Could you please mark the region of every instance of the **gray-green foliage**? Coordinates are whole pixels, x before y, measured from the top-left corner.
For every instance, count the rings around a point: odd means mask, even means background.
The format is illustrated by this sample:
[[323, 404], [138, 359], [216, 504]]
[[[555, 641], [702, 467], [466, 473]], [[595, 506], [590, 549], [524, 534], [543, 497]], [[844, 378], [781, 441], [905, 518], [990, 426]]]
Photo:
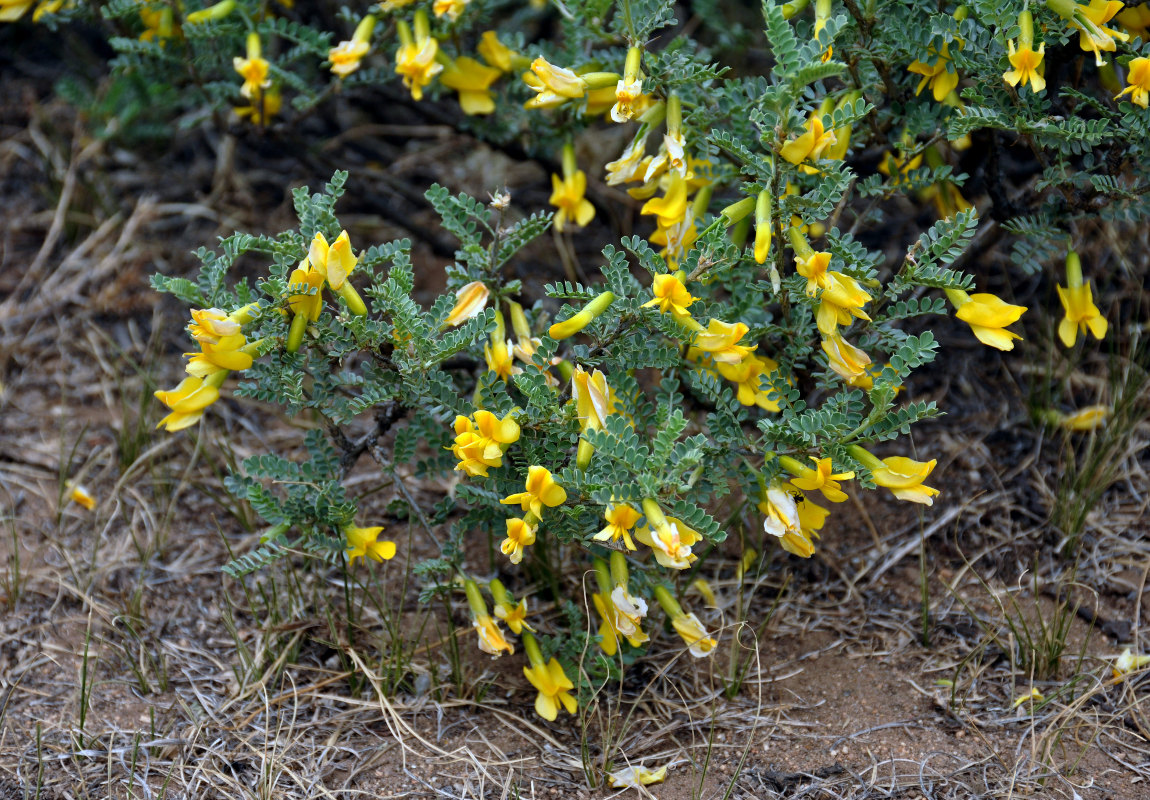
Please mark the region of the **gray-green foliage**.
[[[301, 461], [268, 454], [247, 460], [227, 488], [248, 500], [276, 532], [260, 549], [236, 561], [238, 575], [300, 548], [333, 556], [345, 547], [340, 531], [356, 519], [356, 500], [342, 488], [346, 472], [361, 456], [375, 459], [382, 473], [395, 479], [395, 463], [414, 463], [419, 476], [446, 482], [454, 469], [452, 424], [481, 410], [516, 418], [522, 433], [487, 476], [468, 475], [423, 522], [446, 524], [441, 555], [421, 565], [424, 599], [447, 593], [465, 558], [467, 537], [500, 538], [513, 509], [498, 501], [522, 490], [529, 466], [545, 465], [567, 491], [568, 502], [544, 512], [539, 543], [520, 566], [558, 593], [556, 549], [569, 545], [603, 557], [609, 546], [595, 541], [607, 505], [653, 501], [706, 540], [697, 550], [722, 542], [728, 525], [786, 478], [777, 456], [831, 458], [837, 471], [855, 470], [867, 489], [880, 479], [858, 448], [908, 435], [915, 422], [941, 414], [938, 405], [899, 394], [913, 371], [933, 361], [942, 343], [926, 326], [988, 282], [985, 265], [961, 261], [989, 222], [960, 200], [975, 167], [991, 214], [1013, 240], [1014, 260], [1033, 273], [1061, 247], [1067, 233], [1091, 217], [1144, 222], [1147, 210], [1146, 111], [1113, 99], [1097, 82], [1051, 69], [1045, 94], [1005, 86], [1006, 41], [1024, 4], [975, 2], [963, 20], [928, 5], [890, 0], [837, 7], [816, 38], [809, 14], [789, 19], [781, 4], [762, 2], [757, 49], [729, 70], [724, 62], [746, 46], [746, 18], [708, 48], [684, 36], [647, 44], [671, 26], [671, 2], [571, 0], [557, 19], [560, 36], [532, 42], [521, 30], [500, 32], [522, 54], [583, 71], [622, 71], [628, 45], [644, 46], [644, 88], [656, 101], [678, 96], [690, 166], [712, 178], [693, 220], [697, 240], [682, 252], [660, 251], [642, 235], [604, 242], [589, 285], [557, 279], [528, 286], [507, 278], [508, 265], [550, 225], [550, 214], [513, 205], [508, 213], [436, 185], [426, 198], [458, 245], [444, 294], [426, 308], [415, 301], [411, 242], [362, 243], [354, 282], [367, 301], [367, 316], [354, 316], [345, 300], [330, 291], [299, 352], [287, 352], [289, 279], [316, 232], [332, 240], [341, 229], [336, 212], [347, 174], [338, 173], [322, 193], [294, 192], [299, 227], [271, 238], [236, 234], [198, 253], [204, 265], [196, 280], [157, 277], [153, 285], [193, 305], [228, 309], [258, 299], [263, 312], [243, 330], [249, 341], [262, 340], [260, 358], [241, 377], [234, 395], [272, 403], [314, 424]], [[497, 84], [495, 117], [461, 123], [478, 135], [553, 159], [568, 137], [597, 135], [583, 98], [543, 112], [522, 108], [532, 91], [514, 78]], [[287, 47], [274, 69], [304, 105], [323, 101], [316, 64], [331, 38], [302, 23], [262, 18], [254, 29]], [[581, 425], [568, 380], [574, 369], [603, 372], [614, 408], [601, 427]], [[227, 21], [180, 44], [197, 52], [191, 62], [221, 80], [243, 27]], [[773, 243], [762, 259], [715, 209], [763, 192], [772, 213], [755, 224]], [[432, 31], [452, 57], [471, 53], [486, 20], [479, 2], [457, 22], [435, 20]], [[745, 325], [741, 343], [762, 360], [757, 372], [738, 372], [753, 360], [701, 348], [708, 322]], [[945, 50], [961, 81], [956, 95], [937, 103], [908, 65], [936, 61]], [[693, 297], [690, 322], [650, 306], [653, 280], [676, 271]], [[574, 339], [552, 338], [549, 323], [566, 321], [605, 290], [615, 300]], [[171, 61], [175, 50], [117, 38], [122, 71]], [[831, 329], [825, 329], [830, 280], [845, 281], [867, 297]], [[490, 293], [485, 308], [455, 328], [444, 325], [463, 286], [479, 283]], [[535, 353], [517, 360], [507, 381], [490, 369], [485, 349], [513, 340]], [[253, 286], [231, 284], [228, 270], [245, 252], [266, 258], [268, 275]], [[848, 375], [829, 357], [827, 343], [848, 340], [871, 360]], [[671, 579], [641, 554], [633, 564], [640, 586]], [[1033, 9], [1053, 49], [1065, 25], [1037, 3]], [[532, 342], [511, 334], [510, 303], [523, 303]], [[828, 256], [825, 274], [804, 274], [807, 241]], [[347, 433], [374, 427], [394, 434], [390, 451]], [[818, 126], [834, 139], [797, 158], [793, 149]], [[388, 23], [377, 28], [375, 43], [389, 58], [394, 45]], [[962, 165], [968, 134], [986, 163]], [[394, 78], [383, 68], [358, 74], [361, 85]], [[125, 20], [131, 8], [122, 1], [108, 5], [108, 18]], [[1013, 182], [1001, 166], [1009, 149], [1022, 177]], [[595, 450], [588, 464], [575, 462], [580, 439]], [[762, 62], [758, 74], [747, 74], [751, 54]], [[650, 189], [668, 195], [673, 178]]]

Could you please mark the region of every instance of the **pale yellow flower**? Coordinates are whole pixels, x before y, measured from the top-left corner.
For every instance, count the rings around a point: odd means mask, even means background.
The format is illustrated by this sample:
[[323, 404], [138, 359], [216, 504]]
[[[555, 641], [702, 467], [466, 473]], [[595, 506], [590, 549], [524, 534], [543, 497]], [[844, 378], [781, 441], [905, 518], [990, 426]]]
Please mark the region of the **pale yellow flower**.
[[456, 293], [456, 303], [444, 322], [444, 326], [456, 326], [478, 315], [485, 307], [490, 294], [488, 287], [480, 281], [473, 281], [461, 287]]

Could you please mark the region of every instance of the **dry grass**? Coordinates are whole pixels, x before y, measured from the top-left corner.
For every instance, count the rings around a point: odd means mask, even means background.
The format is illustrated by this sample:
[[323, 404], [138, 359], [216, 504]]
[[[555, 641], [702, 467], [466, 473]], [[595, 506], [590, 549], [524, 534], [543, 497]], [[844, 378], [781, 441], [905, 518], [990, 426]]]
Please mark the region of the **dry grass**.
[[[601, 686], [582, 723], [547, 724], [535, 717], [514, 665], [481, 660], [465, 638], [462, 686], [450, 687], [447, 615], [383, 591], [391, 609], [424, 635], [411, 643], [398, 692], [385, 691], [396, 665], [379, 655], [389, 633], [385, 612], [365, 603], [350, 628], [341, 619], [344, 590], [339, 573], [299, 557], [239, 584], [221, 575], [219, 566], [254, 543], [252, 510], [228, 497], [221, 480], [231, 462], [258, 450], [296, 447], [296, 428], [253, 407], [225, 401], [199, 435], [153, 436], [152, 389], [176, 379], [180, 311], [153, 301], [145, 277], [157, 265], [186, 270], [185, 251], [259, 212], [239, 207], [226, 187], [203, 205], [188, 184], [146, 196], [147, 167], [136, 163], [107, 212], [92, 203], [114, 171], [108, 149], [29, 125], [0, 148], [3, 163], [29, 179], [6, 200], [20, 210], [5, 221], [0, 310], [0, 549], [5, 565], [0, 632], [0, 796], [16, 798], [530, 798], [611, 796], [588, 788], [584, 767], [672, 764], [668, 785], [651, 790], [657, 797], [808, 798], [1142, 797], [1150, 771], [1146, 682], [1112, 678], [1106, 661], [1124, 641], [1146, 650], [1142, 604], [1150, 562], [1145, 515], [1150, 489], [1144, 457], [1148, 434], [1145, 403], [1120, 454], [1122, 479], [1104, 490], [1085, 522], [1078, 559], [1060, 558], [1048, 519], [1058, 487], [1059, 449], [1024, 422], [1022, 391], [991, 409], [986, 394], [951, 403], [952, 418], [919, 434], [948, 451], [938, 472], [946, 501], [923, 513], [867, 497], [826, 537], [820, 557], [806, 563], [773, 555], [740, 616], [734, 551], [715, 554], [702, 568], [719, 600], [703, 614], [725, 643], [719, 657], [696, 663], [663, 631], [622, 683]], [[1047, 676], [1036, 676], [1017, 631], [1060, 620], [1067, 644]], [[14, 202], [38, 176], [55, 188], [55, 205], [36, 208]], [[91, 513], [66, 502], [64, 481], [83, 482], [100, 500]], [[727, 698], [729, 660], [735, 647], [748, 667], [739, 692]], [[979, 374], [974, 353], [958, 351], [956, 374]], [[379, 478], [363, 463], [347, 479], [362, 488]], [[412, 556], [433, 553], [433, 542], [416, 528]], [[408, 491], [433, 498], [442, 489], [412, 481]], [[919, 550], [926, 545], [926, 597], [920, 593]], [[1032, 687], [1046, 698], [1012, 707]], [[384, 508], [394, 487], [370, 500]]]

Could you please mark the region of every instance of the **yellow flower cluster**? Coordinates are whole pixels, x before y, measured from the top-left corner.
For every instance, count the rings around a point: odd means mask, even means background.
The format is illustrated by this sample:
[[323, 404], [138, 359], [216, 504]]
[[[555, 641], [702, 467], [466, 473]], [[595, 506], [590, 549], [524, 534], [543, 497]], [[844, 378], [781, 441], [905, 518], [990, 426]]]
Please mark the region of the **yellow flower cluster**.
[[600, 647], [607, 656], [612, 657], [617, 653], [619, 640], [625, 638], [632, 647], [638, 647], [649, 640], [649, 636], [641, 630], [642, 620], [646, 617], [648, 608], [645, 599], [630, 594], [628, 585], [629, 581], [626, 559], [621, 552], [615, 551], [611, 553], [610, 567], [601, 559], [595, 559], [596, 580], [599, 590], [591, 596], [601, 622], [598, 632], [600, 639]]
[[510, 505], [519, 504], [524, 513], [523, 518], [515, 517], [506, 520], [506, 538], [501, 545], [501, 550], [514, 565], [520, 563], [525, 547], [534, 544], [538, 527], [541, 521], [543, 506], [555, 507], [565, 502], [567, 498], [566, 491], [555, 482], [549, 470], [539, 465], [531, 465], [525, 483], [525, 491], [510, 495], [500, 500], [501, 503]]
[[188, 376], [175, 389], [155, 391], [154, 395], [171, 410], [156, 426], [174, 432], [187, 428], [199, 421], [205, 409], [220, 398], [219, 389], [231, 371], [241, 371], [250, 368], [263, 340], [248, 343], [241, 327], [259, 314], [259, 305], [249, 304], [229, 314], [219, 309], [193, 309], [188, 331], [200, 346], [200, 352], [184, 353], [189, 360], [186, 366]]
[[[395, 70], [417, 101], [422, 99], [424, 90], [438, 76], [443, 85], [457, 92], [462, 110], [469, 115], [491, 114], [495, 108], [492, 86], [502, 74], [512, 71], [513, 65], [524, 60], [499, 42], [494, 31], [485, 32], [477, 49], [486, 64], [467, 56], [452, 59], [440, 50], [438, 41], [430, 35], [429, 21], [425, 10], [415, 12], [411, 27], [402, 19], [395, 24], [400, 43], [395, 56]], [[245, 80], [240, 92], [251, 104], [233, 109], [238, 116], [263, 125], [282, 108], [282, 97], [269, 78], [270, 65], [260, 54], [258, 34], [248, 35], [247, 57], [234, 59], [235, 68]], [[358, 24], [351, 39], [341, 41], [328, 51], [327, 60], [331, 73], [341, 81], [360, 69], [363, 59], [369, 54], [377, 19], [369, 13]], [[139, 11], [147, 29], [142, 37], [162, 41], [179, 34], [169, 6], [154, 10], [145, 6]], [[235, 0], [226, 0], [207, 9], [188, 15], [187, 23], [223, 18], [235, 8]], [[435, 0], [433, 11], [437, 16], [455, 20], [467, 5], [469, 0]], [[393, 11], [410, 4], [411, 0], [386, 0], [378, 6], [380, 11]], [[4, 19], [4, 4], [12, 0], [0, 0], [0, 22]], [[33, 3], [20, 2], [21, 14]], [[51, 0], [57, 8], [62, 0]]]
[[454, 468], [471, 476], [487, 476], [489, 468], [502, 466], [502, 457], [507, 448], [519, 439], [521, 428], [510, 413], [501, 420], [490, 412], [482, 409], [476, 411], [473, 419], [460, 415], [456, 417], [454, 425], [455, 439], [450, 449], [460, 463]]
[[355, 268], [358, 260], [353, 251], [346, 231], [342, 231], [330, 247], [321, 231], [315, 234], [307, 255], [289, 277], [289, 287], [297, 290], [288, 296], [288, 305], [293, 315], [286, 346], [287, 352], [296, 352], [302, 343], [308, 324], [317, 320], [323, 307], [322, 289], [325, 284], [344, 299], [350, 312], [361, 317], [368, 312], [362, 299], [348, 280]]
[[[538, 692], [535, 704], [536, 713], [548, 721], [555, 721], [560, 706], [573, 714], [577, 708], [577, 701], [571, 693], [575, 686], [566, 675], [561, 664], [553, 657], [548, 663], [544, 660], [538, 644], [525, 621], [526, 613], [526, 600], [517, 604], [500, 581], [492, 580], [489, 586], [494, 600], [496, 617], [507, 622], [509, 628], [521, 637], [528, 661], [524, 669], [525, 677]], [[479, 587], [474, 580], [464, 578], [463, 583], [479, 649], [497, 659], [504, 653], [514, 654], [516, 648], [504, 635], [497, 621], [490, 614]]]
[[[785, 551], [808, 559], [815, 551], [814, 543], [830, 512], [810, 499], [810, 494], [817, 491], [830, 503], [840, 503], [849, 499], [840, 482], [855, 478], [854, 471], [835, 473], [832, 458], [810, 456], [813, 468], [790, 456], [779, 456], [779, 464], [792, 476], [789, 482], [778, 481], [770, 486], [762, 485], [758, 508], [764, 515], [764, 531], [777, 538]], [[897, 499], [929, 505], [939, 490], [922, 485], [935, 466], [935, 461], [919, 462], [903, 457], [892, 457], [880, 460], [861, 447], [853, 446], [848, 449], [852, 457], [868, 468], [875, 483], [890, 490]]]

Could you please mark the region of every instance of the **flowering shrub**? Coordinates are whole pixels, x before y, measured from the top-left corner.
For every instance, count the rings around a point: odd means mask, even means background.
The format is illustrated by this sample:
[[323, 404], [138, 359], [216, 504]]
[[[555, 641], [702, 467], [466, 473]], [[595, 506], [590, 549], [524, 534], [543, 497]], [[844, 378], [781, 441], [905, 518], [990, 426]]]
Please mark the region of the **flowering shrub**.
[[[420, 563], [424, 598], [464, 589], [480, 649], [496, 657], [516, 650], [501, 622], [521, 641], [541, 717], [575, 711], [582, 670], [600, 676], [648, 645], [656, 604], [693, 657], [707, 658], [722, 640], [686, 608], [677, 587], [734, 522], [754, 515], [768, 540], [799, 558], [833, 544], [834, 508], [852, 492], [883, 488], [900, 501], [930, 505], [941, 490], [928, 484], [937, 461], [910, 459], [904, 438], [917, 421], [941, 414], [936, 404], [899, 394], [908, 377], [939, 354], [929, 320], [952, 311], [985, 346], [1011, 352], [1026, 308], [985, 291], [988, 277], [957, 266], [976, 236], [995, 229], [1012, 237], [1016, 275], [1066, 260], [1059, 339], [1067, 347], [1108, 332], [1078, 255], [1092, 219], [1137, 226], [1147, 215], [1150, 68], [1143, 53], [1150, 10], [1113, 1], [973, 2], [947, 10], [890, 0], [763, 3], [759, 23], [717, 2], [696, 3], [710, 49], [678, 31], [669, 1], [571, 0], [557, 13], [533, 4], [387, 0], [332, 33], [298, 7], [226, 0], [212, 7], [118, 0], [102, 10], [118, 31], [116, 68], [186, 82], [190, 63], [202, 100], [231, 107], [244, 125], [287, 126], [337, 93], [400, 79], [415, 102], [458, 102], [467, 129], [493, 142], [527, 141], [533, 151], [559, 156], [549, 211], [518, 207], [514, 192], [494, 191], [490, 204], [434, 185], [425, 195], [459, 245], [444, 294], [427, 309], [414, 302], [410, 241], [353, 242], [335, 214], [348, 174], [338, 172], [322, 193], [295, 192], [299, 227], [271, 237], [236, 233], [208, 251], [197, 280], [156, 276], [154, 285], [193, 306], [187, 379], [156, 397], [171, 410], [160, 424], [172, 432], [198, 424], [226, 389], [323, 423], [306, 435], [306, 462], [266, 453], [247, 460], [228, 482], [270, 525], [260, 547], [227, 567], [237, 577], [299, 548], [349, 562], [391, 559], [397, 548], [363, 520], [341, 479], [365, 452], [390, 474], [402, 462], [422, 475], [461, 478], [453, 493], [427, 514], [406, 502], [422, 525], [448, 527], [439, 557]], [[534, 287], [506, 277], [507, 263], [551, 225], [564, 236], [586, 236], [597, 211], [586, 193], [590, 180], [627, 188], [648, 234], [604, 243], [595, 285], [564, 281]], [[508, 564], [498, 570], [513, 585], [534, 575], [566, 609], [567, 624], [536, 640], [527, 598], [516, 603], [500, 579], [487, 579], [493, 617], [463, 543], [493, 536]], [[901, 198], [935, 207], [938, 216], [895, 261], [866, 247]], [[582, 611], [566, 600], [569, 581], [590, 570], [598, 660], [583, 661]], [[631, 139], [603, 169], [579, 161], [577, 143], [621, 124]], [[990, 155], [981, 175], [984, 221], [962, 192], [969, 178], [955, 167], [972, 143]], [[268, 270], [253, 286], [229, 280], [229, 269], [242, 254], [258, 254]], [[1016, 139], [1030, 158], [1022, 178], [1006, 177], [998, 159]], [[714, 60], [751, 49], [768, 53], [771, 66], [754, 75], [745, 56], [734, 72]], [[554, 40], [524, 34], [543, 14], [558, 23]], [[47, 21], [85, 13], [84, 8], [41, 3]], [[357, 439], [348, 433], [363, 417], [372, 427]], [[390, 451], [379, 443], [394, 428]]]

